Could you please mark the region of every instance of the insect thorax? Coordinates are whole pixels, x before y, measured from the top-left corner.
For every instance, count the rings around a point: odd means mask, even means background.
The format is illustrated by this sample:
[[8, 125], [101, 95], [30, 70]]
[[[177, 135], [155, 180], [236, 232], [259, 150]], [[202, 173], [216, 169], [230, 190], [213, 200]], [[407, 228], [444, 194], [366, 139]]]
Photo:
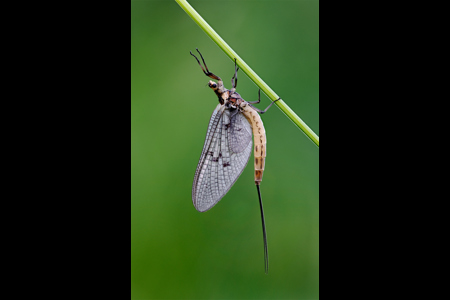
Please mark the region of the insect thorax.
[[226, 106], [227, 105], [234, 108], [238, 108], [239, 107], [241, 109], [246, 106], [246, 102], [243, 98], [242, 100], [241, 96], [237, 93], [236, 92], [232, 93], [230, 92], [231, 95], [228, 98], [226, 102]]
[[229, 108], [237, 108], [239, 107], [241, 109], [246, 106], [246, 101], [242, 99], [240, 95], [236, 92], [232, 90], [229, 90], [224, 87], [222, 79], [221, 81], [220, 79], [217, 83], [213, 81], [209, 81], [208, 85], [214, 91], [218, 98], [219, 102], [221, 105], [225, 105]]
[[224, 104], [228, 107], [234, 107], [232, 108], [242, 107], [246, 106], [246, 101], [241, 98], [241, 97], [238, 93], [228, 90], [220, 96], [223, 96], [221, 97], [224, 101]]

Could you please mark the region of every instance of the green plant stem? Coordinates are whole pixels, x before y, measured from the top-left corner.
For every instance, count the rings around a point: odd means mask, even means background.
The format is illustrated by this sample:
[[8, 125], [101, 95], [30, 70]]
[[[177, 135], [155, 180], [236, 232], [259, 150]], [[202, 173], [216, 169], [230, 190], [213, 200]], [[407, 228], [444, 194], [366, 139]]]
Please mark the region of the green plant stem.
[[[181, 7], [206, 33], [230, 58], [234, 62], [235, 57], [241, 70], [273, 101], [279, 98], [277, 94], [242, 60], [239, 56], [211, 27], [193, 8], [186, 0], [175, 0]], [[297, 115], [283, 100], [280, 100], [275, 103], [285, 114], [295, 124], [319, 147], [319, 138]]]

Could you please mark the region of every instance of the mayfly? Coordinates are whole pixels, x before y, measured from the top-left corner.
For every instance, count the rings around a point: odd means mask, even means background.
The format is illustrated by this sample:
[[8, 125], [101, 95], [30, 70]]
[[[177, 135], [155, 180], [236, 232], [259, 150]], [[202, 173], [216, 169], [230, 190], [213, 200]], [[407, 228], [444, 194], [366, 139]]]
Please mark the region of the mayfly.
[[264, 114], [278, 99], [274, 101], [264, 110], [260, 110], [250, 105], [260, 103], [260, 89], [258, 93], [258, 101], [249, 102], [244, 100], [236, 91], [238, 66], [235, 58], [235, 73], [231, 80], [232, 90], [225, 89], [222, 79], [209, 71], [200, 52], [196, 49], [202, 59], [204, 68], [196, 56], [190, 52], [196, 59], [206, 76], [218, 81], [217, 83], [211, 80], [208, 84], [218, 97], [219, 103], [211, 116], [203, 149], [195, 174], [192, 191], [192, 198], [194, 206], [199, 212], [204, 212], [212, 208], [229, 190], [241, 174], [248, 162], [252, 148], [252, 131], [254, 136], [255, 182], [258, 193], [263, 231], [264, 249], [265, 272], [268, 273], [268, 254], [265, 224], [260, 188], [264, 169], [266, 153], [266, 136], [262, 121], [257, 112]]

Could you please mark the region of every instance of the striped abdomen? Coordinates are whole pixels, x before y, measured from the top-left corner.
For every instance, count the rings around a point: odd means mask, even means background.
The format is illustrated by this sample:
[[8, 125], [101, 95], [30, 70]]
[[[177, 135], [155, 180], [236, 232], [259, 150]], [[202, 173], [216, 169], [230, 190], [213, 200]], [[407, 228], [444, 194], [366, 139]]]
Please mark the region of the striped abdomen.
[[254, 162], [255, 170], [255, 184], [259, 185], [262, 180], [263, 173], [265, 164], [266, 150], [266, 136], [264, 127], [261, 119], [258, 113], [249, 106], [245, 106], [242, 111], [244, 115], [252, 126], [253, 133], [254, 139], [254, 156], [255, 164]]

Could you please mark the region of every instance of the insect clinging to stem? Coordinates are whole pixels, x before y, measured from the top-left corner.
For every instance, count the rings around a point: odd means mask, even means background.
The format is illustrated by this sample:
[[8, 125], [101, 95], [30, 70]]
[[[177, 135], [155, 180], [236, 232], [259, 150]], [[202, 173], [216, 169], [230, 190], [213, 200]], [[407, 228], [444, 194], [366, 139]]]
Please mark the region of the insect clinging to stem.
[[254, 151], [255, 181], [257, 189], [259, 200], [263, 233], [264, 249], [265, 272], [268, 273], [268, 249], [264, 215], [260, 189], [265, 164], [266, 150], [266, 136], [263, 123], [258, 113], [263, 114], [280, 98], [274, 101], [263, 111], [251, 105], [260, 102], [260, 89], [257, 101], [245, 101], [236, 91], [238, 66], [235, 58], [235, 72], [231, 80], [232, 86], [231, 90], [226, 89], [221, 78], [209, 71], [200, 51], [196, 49], [202, 60], [204, 68], [196, 56], [190, 52], [196, 59], [205, 75], [217, 81], [210, 80], [208, 84], [218, 97], [219, 103], [211, 116], [203, 149], [195, 174], [192, 190], [192, 198], [194, 206], [199, 212], [204, 212], [210, 209], [221, 200], [240, 176], [248, 162], [252, 148], [252, 132], [255, 144]]

